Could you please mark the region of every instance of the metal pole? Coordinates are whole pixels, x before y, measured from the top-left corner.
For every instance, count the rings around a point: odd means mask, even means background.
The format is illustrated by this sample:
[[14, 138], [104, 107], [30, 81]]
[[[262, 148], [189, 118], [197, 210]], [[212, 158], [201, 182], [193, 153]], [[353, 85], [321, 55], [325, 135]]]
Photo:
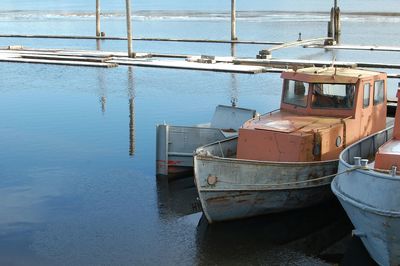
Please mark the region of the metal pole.
[[231, 40], [237, 40], [236, 29], [236, 0], [231, 0]]
[[96, 0], [96, 36], [99, 37], [101, 36], [100, 21], [100, 0]]
[[128, 57], [135, 57], [135, 55], [132, 51], [132, 38], [131, 21], [131, 5], [130, 0], [126, 0], [126, 13], [127, 27], [127, 31], [128, 49]]

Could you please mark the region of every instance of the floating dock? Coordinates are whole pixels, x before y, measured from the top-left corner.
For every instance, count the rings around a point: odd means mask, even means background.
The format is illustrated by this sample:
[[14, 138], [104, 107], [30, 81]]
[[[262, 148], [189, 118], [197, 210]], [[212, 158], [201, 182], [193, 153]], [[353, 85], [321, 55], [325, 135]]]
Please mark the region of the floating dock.
[[[247, 74], [270, 73], [280, 73], [286, 69], [297, 68], [312, 66], [331, 66], [333, 61], [323, 60], [276, 59], [260, 59], [210, 56], [199, 56], [176, 54], [136, 53], [134, 58], [129, 58], [125, 52], [96, 51], [82, 50], [48, 49], [33, 49], [20, 46], [10, 46], [8, 47], [0, 47], [0, 62], [24, 63], [45, 64], [72, 66], [109, 68], [116, 67], [120, 65], [129, 66], [182, 69], [192, 70], [222, 72]], [[386, 68], [389, 69], [400, 69], [400, 64], [389, 64], [379, 63], [357, 62], [335, 61], [334, 65], [340, 67]], [[388, 78], [400, 78], [400, 74], [388, 74]]]

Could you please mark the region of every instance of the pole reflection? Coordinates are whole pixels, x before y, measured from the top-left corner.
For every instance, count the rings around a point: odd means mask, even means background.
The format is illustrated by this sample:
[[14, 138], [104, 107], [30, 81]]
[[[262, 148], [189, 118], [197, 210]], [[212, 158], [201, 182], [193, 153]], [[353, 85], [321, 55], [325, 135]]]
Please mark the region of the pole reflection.
[[[237, 78], [236, 74], [232, 73], [231, 76], [231, 94], [230, 96], [231, 100], [231, 104], [234, 108], [235, 107], [237, 106], [238, 98], [238, 85]], [[236, 45], [235, 43], [231, 43], [231, 55], [234, 59], [236, 56]]]
[[104, 115], [106, 111], [107, 95], [107, 88], [105, 80], [105, 78], [106, 72], [105, 74], [104, 69], [98, 69], [98, 76], [97, 74], [98, 79], [99, 97], [99, 102], [101, 106], [101, 111], [103, 115]]
[[175, 179], [171, 179], [167, 176], [157, 176], [157, 196], [159, 213], [161, 218], [166, 220], [170, 219], [174, 219], [177, 217], [181, 217], [196, 213], [201, 212], [201, 205], [198, 199], [197, 190], [195, 185], [193, 176], [189, 176], [181, 177]]
[[135, 83], [133, 69], [132, 67], [128, 67], [128, 78], [127, 80], [128, 84], [127, 84], [129, 103], [129, 154], [130, 156], [134, 156], [135, 152], [135, 110], [134, 105], [135, 91]]

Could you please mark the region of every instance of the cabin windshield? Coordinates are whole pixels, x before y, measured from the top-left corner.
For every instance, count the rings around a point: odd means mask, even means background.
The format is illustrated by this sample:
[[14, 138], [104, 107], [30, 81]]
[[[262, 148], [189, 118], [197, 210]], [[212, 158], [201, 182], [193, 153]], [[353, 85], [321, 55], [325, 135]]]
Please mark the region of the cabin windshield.
[[339, 109], [337, 108], [345, 109], [349, 109], [353, 108], [354, 103], [355, 91], [355, 84], [323, 84], [315, 83], [311, 85], [313, 86], [312, 93], [312, 99], [311, 108], [332, 108]]
[[287, 80], [284, 81], [283, 96], [283, 102], [287, 104], [290, 104], [298, 106], [305, 107], [307, 106], [308, 92], [309, 84], [301, 81]]

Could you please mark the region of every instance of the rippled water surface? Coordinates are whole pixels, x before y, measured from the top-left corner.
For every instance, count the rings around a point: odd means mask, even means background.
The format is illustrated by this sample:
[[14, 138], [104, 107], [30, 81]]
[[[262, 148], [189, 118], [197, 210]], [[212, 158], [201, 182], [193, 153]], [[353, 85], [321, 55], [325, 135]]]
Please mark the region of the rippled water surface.
[[[170, 181], [155, 177], [155, 124], [162, 123], [188, 125], [208, 122], [217, 104], [230, 104], [232, 98], [237, 99], [239, 106], [253, 108], [262, 113], [278, 108], [280, 99], [280, 79], [278, 74], [251, 75], [128, 67], [105, 69], [25, 64], [0, 63], [0, 265], [246, 265], [323, 265], [328, 263], [317, 256], [323, 247], [349, 231], [348, 222], [337, 205], [332, 203], [307, 210], [208, 227], [201, 215], [192, 177]], [[230, 35], [228, 6], [218, 1], [193, 2], [177, 1], [170, 5], [165, 1], [137, 1], [137, 11], [133, 19], [134, 35], [140, 37], [203, 38], [228, 39]], [[239, 9], [248, 11], [240, 13], [237, 33], [242, 40], [294, 41], [301, 31], [304, 38], [325, 36], [328, 6], [320, 1], [308, 1], [306, 5], [284, 1], [271, 6], [264, 1], [254, 1], [254, 5], [239, 3]], [[54, 34], [93, 35], [95, 27], [91, 10], [92, 1], [19, 1], [2, 0], [0, 4], [0, 32], [18, 34]], [[398, 45], [399, 17], [395, 14], [353, 14], [357, 11], [376, 11], [372, 1], [342, 1], [343, 9], [354, 13], [344, 15], [342, 42], [352, 44]], [[288, 58], [383, 62], [398, 63], [400, 58], [398, 54], [379, 52], [327, 51], [316, 49], [293, 48], [276, 52], [274, 56]], [[230, 55], [231, 45], [217, 44], [134, 42], [135, 51], [168, 53]], [[39, 48], [97, 49], [95, 41], [36, 39], [0, 38], [0, 46], [17, 45]], [[120, 10], [124, 7], [114, 1], [103, 1], [105, 10], [110, 10], [102, 22], [102, 29], [110, 36], [124, 36], [125, 23]], [[253, 58], [265, 45], [237, 45], [237, 55]], [[101, 41], [102, 50], [124, 51], [127, 44], [119, 41]], [[381, 11], [389, 12], [398, 5], [397, 1], [386, 1]], [[389, 81], [390, 96], [394, 96], [396, 81]], [[279, 10], [283, 12], [261, 12], [257, 10]], [[328, 226], [330, 235], [324, 231]]]

